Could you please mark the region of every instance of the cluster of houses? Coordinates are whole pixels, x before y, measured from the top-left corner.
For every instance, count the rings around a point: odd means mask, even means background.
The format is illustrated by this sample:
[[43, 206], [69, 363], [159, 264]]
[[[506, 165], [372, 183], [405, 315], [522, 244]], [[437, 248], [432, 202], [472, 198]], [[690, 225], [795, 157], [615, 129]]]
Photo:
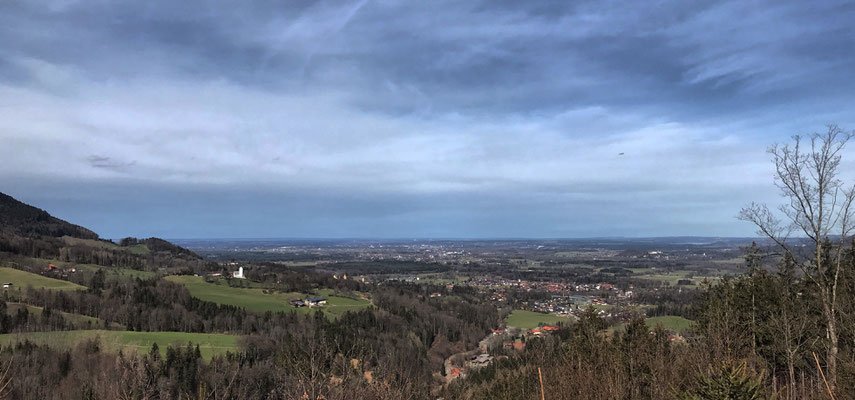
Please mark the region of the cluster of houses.
[[53, 264], [49, 264], [41, 275], [56, 278], [67, 278], [69, 273], [76, 273], [76, 266], [57, 266]]
[[290, 304], [296, 308], [303, 307], [313, 307], [325, 305], [327, 302], [327, 297], [309, 297], [305, 299], [298, 298], [290, 300]]
[[74, 266], [69, 266], [65, 267], [57, 266], [53, 264], [49, 264], [45, 269], [46, 272], [72, 272], [72, 273], [76, 272], [76, 267]]

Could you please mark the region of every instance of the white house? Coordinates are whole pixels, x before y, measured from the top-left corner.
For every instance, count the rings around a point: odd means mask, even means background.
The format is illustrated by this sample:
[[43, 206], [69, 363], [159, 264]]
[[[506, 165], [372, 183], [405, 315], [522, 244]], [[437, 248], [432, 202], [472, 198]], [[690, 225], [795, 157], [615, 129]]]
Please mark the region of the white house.
[[233, 277], [236, 278], [241, 279], [245, 279], [245, 277], [243, 267], [239, 267], [238, 271], [233, 272]]

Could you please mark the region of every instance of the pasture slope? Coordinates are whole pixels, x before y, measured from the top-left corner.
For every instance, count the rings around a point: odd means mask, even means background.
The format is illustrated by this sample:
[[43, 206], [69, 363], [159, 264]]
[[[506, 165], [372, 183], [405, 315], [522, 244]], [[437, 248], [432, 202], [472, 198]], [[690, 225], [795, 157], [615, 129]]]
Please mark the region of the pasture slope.
[[514, 310], [505, 320], [506, 325], [510, 327], [515, 327], [523, 329], [530, 329], [538, 327], [541, 324], [547, 325], [554, 324], [561, 322], [569, 322], [568, 318], [555, 315], [522, 310]]
[[110, 352], [129, 351], [148, 353], [153, 344], [157, 343], [162, 355], [165, 355], [166, 348], [170, 345], [181, 346], [189, 344], [198, 345], [202, 356], [205, 360], [209, 360], [214, 356], [237, 350], [237, 336], [224, 334], [172, 332], [146, 332], [124, 331], [88, 330], [77, 330], [75, 331], [35, 332], [6, 334], [0, 335], [0, 346], [10, 346], [25, 340], [41, 345], [48, 345], [54, 348], [65, 349], [70, 349], [84, 340], [97, 338], [102, 349]]
[[85, 290], [86, 287], [70, 282], [46, 277], [39, 275], [11, 268], [4, 267], [0, 267], [0, 283], [13, 283], [13, 289], [24, 289], [30, 286], [37, 288], [41, 288], [55, 290]]
[[691, 320], [678, 316], [662, 316], [658, 317], [654, 317], [646, 318], [646, 323], [651, 329], [660, 324], [666, 329], [672, 330], [678, 333], [682, 333], [689, 330], [693, 322]]
[[320, 308], [327, 315], [336, 318], [347, 311], [355, 311], [370, 306], [370, 301], [363, 299], [354, 299], [338, 296], [328, 295], [329, 291], [320, 290], [318, 294], [290, 293], [280, 293], [276, 292], [265, 294], [261, 288], [243, 288], [231, 287], [224, 284], [210, 283], [205, 281], [202, 277], [192, 276], [170, 276], [163, 278], [172, 282], [182, 284], [189, 290], [191, 295], [202, 300], [245, 308], [246, 310], [256, 312], [271, 312], [288, 311], [308, 312], [315, 309], [301, 308], [294, 308], [288, 301], [294, 298], [303, 298], [316, 295], [324, 295], [328, 300], [327, 305]]
[[[665, 329], [673, 331], [679, 334], [681, 334], [687, 331], [691, 328], [693, 321], [679, 316], [660, 316], [658, 317], [651, 317], [645, 318], [645, 322], [648, 328], [652, 329], [661, 324]], [[609, 328], [609, 331], [623, 330], [627, 324], [623, 323]]]

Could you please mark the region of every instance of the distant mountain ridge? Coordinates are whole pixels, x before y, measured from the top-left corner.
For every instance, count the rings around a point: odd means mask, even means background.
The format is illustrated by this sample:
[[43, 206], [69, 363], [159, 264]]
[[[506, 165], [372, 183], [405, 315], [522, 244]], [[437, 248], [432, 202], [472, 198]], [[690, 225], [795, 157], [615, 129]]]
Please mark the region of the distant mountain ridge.
[[47, 236], [55, 237], [70, 236], [83, 239], [99, 240], [99, 235], [92, 231], [83, 227], [52, 216], [47, 212], [19, 201], [8, 195], [0, 192], [0, 230], [4, 230], [20, 236], [30, 237]]

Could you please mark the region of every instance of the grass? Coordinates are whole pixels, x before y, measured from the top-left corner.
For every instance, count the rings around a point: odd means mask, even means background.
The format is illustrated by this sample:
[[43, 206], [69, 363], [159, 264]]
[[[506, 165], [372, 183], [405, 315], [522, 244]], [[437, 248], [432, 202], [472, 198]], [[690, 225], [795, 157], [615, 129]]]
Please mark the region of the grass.
[[15, 288], [25, 288], [29, 286], [36, 288], [41, 288], [55, 290], [85, 290], [86, 287], [70, 282], [46, 277], [39, 275], [11, 268], [0, 267], [0, 283], [12, 282]]
[[357, 311], [367, 307], [371, 304], [369, 300], [361, 299], [354, 299], [336, 296], [326, 296], [328, 299], [328, 304], [321, 309], [326, 314], [334, 318], [337, 318], [347, 311]]
[[94, 273], [100, 270], [104, 270], [105, 276], [108, 280], [132, 280], [136, 278], [143, 279], [149, 279], [154, 277], [158, 274], [152, 271], [138, 270], [123, 267], [103, 266], [92, 264], [82, 264], [60, 263], [55, 262], [56, 265], [69, 266], [76, 266], [79, 271], [84, 271], [88, 273]]
[[569, 322], [568, 318], [555, 315], [522, 310], [514, 310], [505, 320], [506, 324], [512, 327], [516, 327], [524, 329], [530, 329], [538, 327], [541, 324], [549, 325], [550, 324], [555, 324], [559, 322]]
[[128, 251], [133, 254], [140, 255], [146, 255], [151, 253], [150, 249], [144, 244], [137, 244], [137, 245], [126, 247], [126, 251]]
[[[304, 298], [312, 295], [297, 293], [278, 293], [264, 294], [261, 288], [240, 288], [230, 287], [224, 284], [206, 283], [202, 277], [190, 276], [167, 276], [167, 280], [184, 285], [189, 290], [191, 295], [202, 300], [245, 308], [247, 310], [256, 312], [279, 311], [287, 311], [310, 312], [309, 308], [295, 308], [289, 304], [289, 300], [299, 297]], [[327, 305], [320, 308], [325, 313], [335, 318], [347, 311], [354, 311], [370, 306], [370, 301], [363, 299], [354, 299], [336, 296], [332, 296], [332, 290], [326, 289], [319, 289], [315, 295], [325, 296], [328, 300]]]
[[692, 325], [693, 321], [687, 319], [679, 316], [661, 316], [659, 317], [651, 317], [646, 319], [646, 323], [648, 327], [653, 328], [660, 324], [666, 329], [672, 330], [678, 333], [686, 332]]
[[[645, 319], [646, 325], [651, 329], [655, 328], [657, 325], [661, 324], [664, 328], [680, 334], [687, 331], [693, 323], [693, 321], [687, 319], [679, 316], [661, 316], [659, 317], [650, 317]], [[623, 330], [626, 324], [620, 324], [609, 329], [610, 331], [619, 330]]]
[[156, 273], [151, 271], [135, 270], [136, 269], [117, 267], [103, 267], [107, 277], [114, 276], [118, 278], [124, 278], [133, 279], [137, 278], [144, 279], [149, 279], [155, 277]]
[[162, 355], [165, 355], [166, 349], [169, 345], [185, 345], [189, 343], [199, 346], [202, 357], [206, 360], [210, 360], [213, 356], [237, 350], [237, 336], [232, 335], [220, 334], [173, 332], [143, 332], [92, 330], [78, 330], [74, 331], [34, 332], [0, 335], [0, 345], [8, 346], [25, 339], [38, 344], [46, 344], [55, 348], [70, 349], [83, 340], [98, 338], [102, 349], [109, 352], [130, 351], [146, 353], [150, 351], [153, 343], [157, 343]]
[[263, 294], [262, 289], [250, 288], [237, 288], [205, 282], [202, 277], [190, 276], [169, 276], [164, 279], [181, 284], [189, 290], [191, 295], [202, 300], [241, 307], [251, 311], [259, 312], [274, 311], [286, 311], [294, 308], [287, 303], [291, 297], [281, 293]]

